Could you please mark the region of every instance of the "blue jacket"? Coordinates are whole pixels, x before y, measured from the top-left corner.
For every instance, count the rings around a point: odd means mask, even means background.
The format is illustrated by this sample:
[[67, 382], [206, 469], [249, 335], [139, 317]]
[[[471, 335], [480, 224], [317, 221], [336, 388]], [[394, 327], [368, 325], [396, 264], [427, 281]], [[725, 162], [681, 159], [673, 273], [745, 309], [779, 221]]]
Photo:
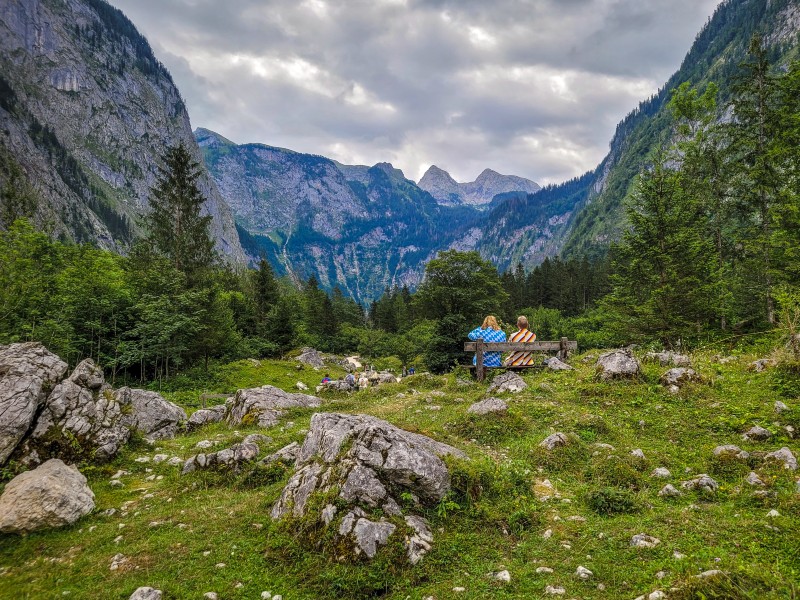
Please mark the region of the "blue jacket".
[[[476, 340], [481, 339], [485, 342], [505, 342], [507, 338], [505, 332], [488, 328], [484, 329], [479, 326], [468, 334], [469, 340]], [[501, 352], [485, 352], [483, 358], [483, 363], [485, 367], [501, 367]], [[473, 359], [473, 364], [477, 363], [477, 355]]]

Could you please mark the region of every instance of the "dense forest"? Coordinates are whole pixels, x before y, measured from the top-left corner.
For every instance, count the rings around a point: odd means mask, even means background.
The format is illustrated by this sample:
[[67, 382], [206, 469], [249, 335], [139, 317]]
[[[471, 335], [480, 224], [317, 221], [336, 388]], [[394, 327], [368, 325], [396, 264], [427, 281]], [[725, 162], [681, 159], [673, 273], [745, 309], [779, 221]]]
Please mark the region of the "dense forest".
[[648, 158], [627, 201], [628, 230], [606, 255], [591, 259], [547, 260], [527, 273], [519, 265], [503, 273], [476, 252], [444, 251], [427, 265], [424, 281], [417, 290], [389, 289], [368, 307], [362, 307], [337, 289], [327, 294], [314, 277], [299, 283], [277, 277], [266, 259], [253, 270], [234, 270], [215, 257], [207, 217], [200, 216], [203, 199], [197, 185], [200, 169], [182, 144], [169, 150], [151, 196], [146, 235], [127, 256], [53, 240], [26, 221], [36, 201], [33, 188], [18, 186], [19, 171], [11, 159], [3, 161], [0, 214], [0, 343], [37, 339], [73, 364], [89, 356], [104, 366], [113, 380], [157, 381], [188, 370], [208, 368], [209, 361], [282, 355], [304, 345], [339, 354], [355, 352], [394, 369], [413, 364], [441, 372], [466, 359], [462, 346], [466, 333], [490, 313], [498, 315], [510, 329], [518, 314], [526, 314], [540, 339], [568, 336], [584, 347], [600, 347], [634, 342], [686, 347], [779, 329], [798, 345], [800, 306], [800, 64], [775, 72], [759, 37], [753, 37], [748, 58], [733, 75], [731, 99], [721, 104], [713, 83], [700, 91], [685, 84], [672, 91], [670, 106], [673, 121], [671, 141]]

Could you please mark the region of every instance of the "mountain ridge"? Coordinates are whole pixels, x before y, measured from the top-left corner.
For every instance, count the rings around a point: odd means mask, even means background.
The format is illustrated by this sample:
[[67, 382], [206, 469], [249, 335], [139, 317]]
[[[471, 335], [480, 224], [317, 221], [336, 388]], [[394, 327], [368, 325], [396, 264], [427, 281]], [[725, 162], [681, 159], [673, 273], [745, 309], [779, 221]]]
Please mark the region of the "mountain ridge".
[[535, 193], [541, 189], [538, 183], [525, 178], [513, 175], [503, 175], [490, 168], [485, 168], [473, 182], [458, 183], [446, 170], [440, 168], [432, 164], [418, 182], [420, 188], [430, 193], [440, 204], [449, 205], [465, 204], [482, 207], [489, 204], [495, 196], [502, 193], [515, 192]]

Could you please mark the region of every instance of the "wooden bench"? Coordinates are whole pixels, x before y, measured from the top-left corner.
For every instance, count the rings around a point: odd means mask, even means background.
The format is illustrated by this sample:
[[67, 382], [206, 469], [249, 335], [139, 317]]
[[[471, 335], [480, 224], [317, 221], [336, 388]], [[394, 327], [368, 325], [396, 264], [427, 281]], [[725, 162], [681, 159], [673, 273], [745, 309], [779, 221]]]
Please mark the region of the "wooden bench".
[[[483, 366], [484, 352], [511, 352], [515, 351], [526, 352], [557, 352], [557, 357], [561, 360], [566, 360], [570, 352], [577, 352], [577, 341], [571, 341], [564, 337], [557, 341], [511, 342], [502, 342], [488, 343], [481, 340], [466, 342], [463, 350], [476, 353], [476, 374], [478, 381], [484, 381], [487, 367]], [[500, 367], [514, 370], [539, 367], [541, 365], [522, 365], [518, 366]]]

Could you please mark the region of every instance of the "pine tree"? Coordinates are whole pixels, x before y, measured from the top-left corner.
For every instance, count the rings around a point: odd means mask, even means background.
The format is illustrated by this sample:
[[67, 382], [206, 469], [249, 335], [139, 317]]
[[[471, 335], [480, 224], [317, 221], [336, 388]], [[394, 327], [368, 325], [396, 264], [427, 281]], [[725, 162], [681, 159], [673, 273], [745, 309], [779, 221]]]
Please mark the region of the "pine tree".
[[163, 157], [164, 167], [159, 169], [158, 179], [151, 192], [150, 211], [146, 217], [148, 240], [156, 252], [168, 258], [177, 271], [187, 274], [190, 284], [199, 282], [200, 273], [210, 267], [215, 259], [214, 242], [209, 233], [209, 226], [213, 217], [200, 214], [205, 199], [198, 186], [197, 181], [201, 173], [199, 164], [193, 160], [186, 146], [180, 141], [176, 146], [171, 147]]

